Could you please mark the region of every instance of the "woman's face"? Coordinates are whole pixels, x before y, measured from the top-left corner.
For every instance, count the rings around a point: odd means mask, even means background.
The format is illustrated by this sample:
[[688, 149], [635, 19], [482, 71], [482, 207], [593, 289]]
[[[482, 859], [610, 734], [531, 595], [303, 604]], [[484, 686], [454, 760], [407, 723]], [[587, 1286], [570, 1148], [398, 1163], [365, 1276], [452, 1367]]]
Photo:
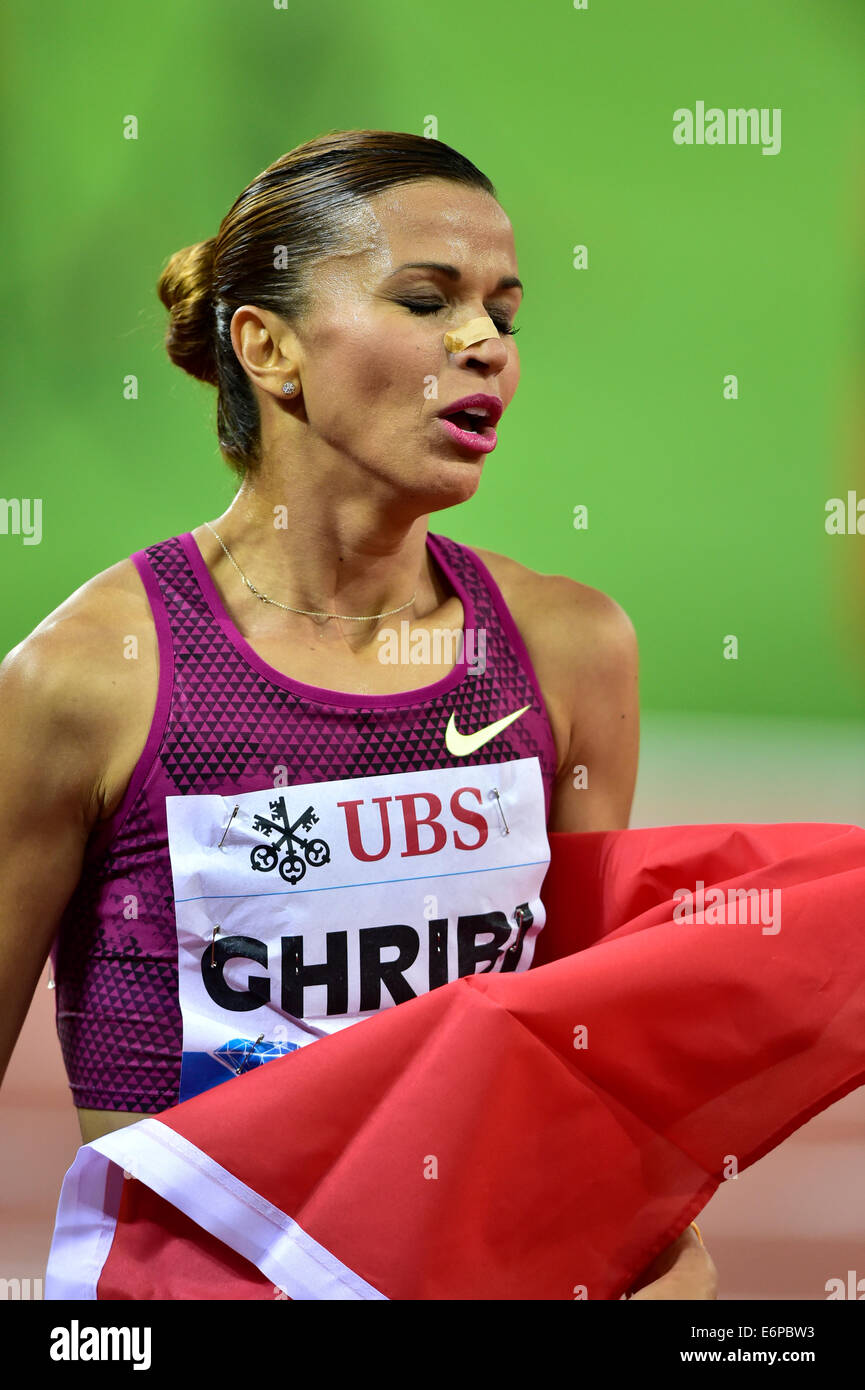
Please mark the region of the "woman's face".
[[[475, 491], [486, 454], [454, 441], [439, 419], [440, 412], [462, 397], [476, 392], [498, 397], [506, 408], [517, 389], [519, 358], [511, 330], [521, 298], [521, 287], [500, 283], [518, 277], [513, 232], [506, 214], [491, 194], [452, 182], [432, 179], [388, 189], [359, 204], [346, 249], [319, 262], [310, 274], [311, 310], [301, 323], [290, 325], [290, 348], [302, 386], [301, 406], [309, 457], [320, 461], [329, 476], [331, 453], [348, 488], [353, 467], [361, 486], [384, 484], [380, 495], [399, 494], [424, 511], [463, 500]], [[498, 334], [454, 354], [444, 347], [444, 333], [485, 315], [494, 321]], [[453, 267], [456, 273], [430, 268], [398, 268], [409, 262], [436, 262]]]

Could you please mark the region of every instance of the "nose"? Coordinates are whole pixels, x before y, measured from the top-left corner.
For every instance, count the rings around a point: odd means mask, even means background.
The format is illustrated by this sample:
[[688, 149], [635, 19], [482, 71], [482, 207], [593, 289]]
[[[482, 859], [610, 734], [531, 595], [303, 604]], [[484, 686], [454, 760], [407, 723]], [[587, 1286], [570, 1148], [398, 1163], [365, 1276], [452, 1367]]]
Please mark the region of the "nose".
[[458, 328], [446, 332], [443, 339], [446, 350], [456, 353], [483, 340], [496, 337], [497, 331], [495, 323], [485, 314], [470, 320]]
[[457, 328], [444, 334], [443, 342], [446, 350], [461, 367], [475, 361], [494, 371], [502, 370], [507, 361], [507, 347], [494, 323], [485, 314]]

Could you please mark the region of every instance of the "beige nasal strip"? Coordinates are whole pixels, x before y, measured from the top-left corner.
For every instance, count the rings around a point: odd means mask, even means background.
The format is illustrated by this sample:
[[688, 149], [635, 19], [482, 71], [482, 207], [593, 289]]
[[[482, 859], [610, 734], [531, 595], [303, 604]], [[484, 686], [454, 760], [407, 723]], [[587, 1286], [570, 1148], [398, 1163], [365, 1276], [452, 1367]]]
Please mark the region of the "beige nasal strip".
[[458, 352], [488, 338], [498, 336], [498, 331], [495, 325], [489, 317], [484, 316], [472, 320], [461, 327], [444, 335], [444, 346], [448, 352]]

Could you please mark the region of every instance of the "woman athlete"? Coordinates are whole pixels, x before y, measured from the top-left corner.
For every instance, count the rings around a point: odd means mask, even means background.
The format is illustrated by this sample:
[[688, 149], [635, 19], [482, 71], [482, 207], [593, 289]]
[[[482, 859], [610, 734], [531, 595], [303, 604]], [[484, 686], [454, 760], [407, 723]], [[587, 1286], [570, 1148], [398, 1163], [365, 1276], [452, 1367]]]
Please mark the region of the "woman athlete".
[[[110, 567], [80, 587], [7, 656], [0, 669], [3, 728], [0, 1067], [5, 1070], [49, 951], [54, 959], [58, 1029], [84, 1143], [211, 1086], [220, 1057], [186, 1048], [164, 800], [234, 794], [388, 774], [394, 795], [379, 798], [382, 836], [389, 804], [399, 803], [415, 837], [436, 827], [432, 800], [420, 816], [407, 774], [528, 759], [539, 772], [539, 808], [549, 831], [627, 828], [638, 761], [638, 658], [634, 627], [618, 603], [584, 583], [534, 572], [512, 559], [429, 534], [429, 515], [470, 499], [520, 378], [514, 323], [521, 297], [512, 227], [486, 176], [439, 141], [394, 132], [354, 131], [325, 134], [275, 161], [240, 195], [213, 238], [173, 255], [158, 288], [171, 316], [166, 345], [173, 362], [217, 388], [219, 447], [241, 482], [224, 514]], [[332, 929], [294, 961], [293, 985], [321, 1019], [336, 1026], [440, 982], [432, 943], [419, 975], [372, 956], [369, 926], [364, 939]], [[716, 1268], [690, 1227], [635, 1284], [638, 1298], [714, 1298]], [[328, 852], [311, 795], [276, 842], [264, 820], [258, 868], [272, 868], [281, 842], [289, 883]], [[216, 923], [201, 977], [229, 1008], [246, 1006], [250, 970], [233, 975]], [[473, 810], [460, 796], [450, 804], [466, 836]], [[489, 968], [527, 968], [531, 955], [505, 965], [504, 948]], [[575, 766], [588, 768], [588, 787], [574, 788]], [[51, 872], [45, 872], [45, 831], [51, 840]]]

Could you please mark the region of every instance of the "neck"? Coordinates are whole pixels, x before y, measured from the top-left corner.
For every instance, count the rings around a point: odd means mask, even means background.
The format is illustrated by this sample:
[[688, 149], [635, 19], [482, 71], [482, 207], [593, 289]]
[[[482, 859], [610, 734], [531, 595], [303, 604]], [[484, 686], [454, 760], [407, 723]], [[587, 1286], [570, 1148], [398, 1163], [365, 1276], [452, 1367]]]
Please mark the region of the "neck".
[[[353, 616], [380, 614], [404, 604], [415, 594], [416, 600], [403, 616], [420, 617], [436, 608], [443, 599], [426, 553], [428, 515], [394, 515], [374, 506], [371, 500], [328, 495], [325, 506], [309, 512], [285, 485], [277, 489], [247, 478], [227, 511], [211, 523], [254, 588], [280, 603], [299, 608]], [[215, 539], [210, 536], [218, 556], [223, 584], [231, 593], [241, 593], [259, 611], [267, 610], [280, 622], [296, 616], [284, 610], [257, 600], [241, 581]], [[370, 626], [350, 624], [359, 643], [373, 632]], [[298, 624], [315, 620], [297, 615]]]

